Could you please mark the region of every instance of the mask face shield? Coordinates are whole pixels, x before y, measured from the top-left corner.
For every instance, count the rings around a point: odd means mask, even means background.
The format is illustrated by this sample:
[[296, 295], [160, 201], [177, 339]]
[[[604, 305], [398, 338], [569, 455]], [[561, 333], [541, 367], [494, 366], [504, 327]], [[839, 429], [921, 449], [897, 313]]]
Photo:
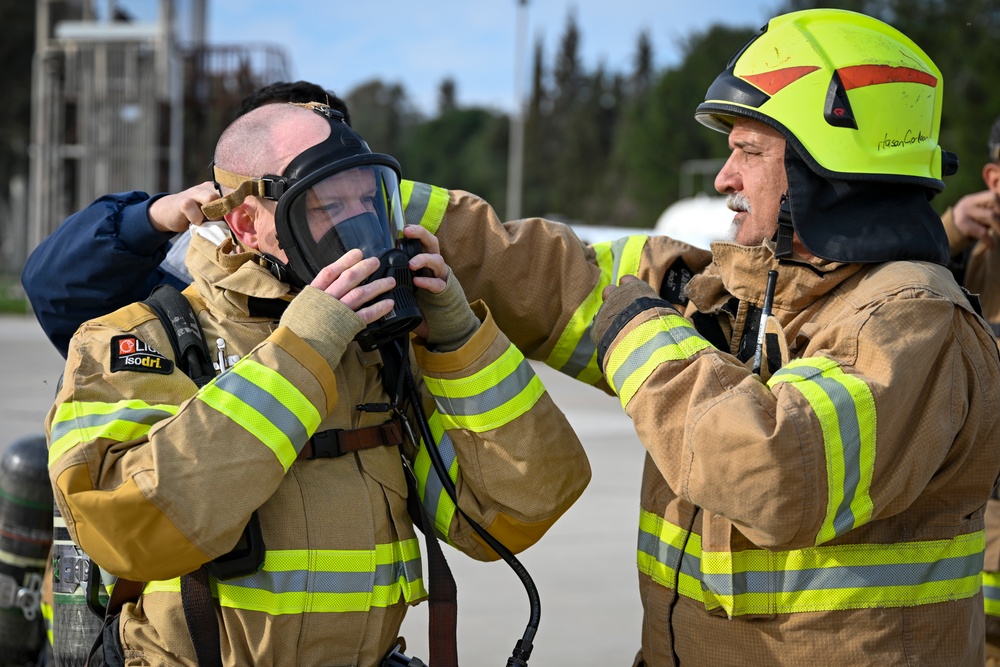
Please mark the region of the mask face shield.
[[403, 226], [402, 206], [400, 202], [398, 177], [393, 167], [377, 164], [366, 164], [357, 166], [332, 165], [296, 182], [281, 198], [276, 213], [276, 224], [279, 243], [288, 255], [290, 268], [307, 284], [320, 270], [356, 247], [367, 257], [379, 257], [386, 251], [395, 247]]

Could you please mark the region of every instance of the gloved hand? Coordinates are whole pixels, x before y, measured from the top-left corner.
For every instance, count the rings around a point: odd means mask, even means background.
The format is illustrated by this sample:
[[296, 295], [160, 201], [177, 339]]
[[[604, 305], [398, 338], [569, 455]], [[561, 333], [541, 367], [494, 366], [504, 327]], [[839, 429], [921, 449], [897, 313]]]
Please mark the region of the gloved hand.
[[433, 293], [425, 289], [417, 290], [416, 296], [427, 325], [426, 346], [440, 352], [454, 351], [465, 344], [478, 329], [480, 322], [469, 305], [460, 284], [449, 267], [444, 290], [438, 293]]
[[[603, 368], [603, 353], [620, 330], [636, 315], [646, 309], [659, 305], [670, 307], [669, 303], [662, 299], [649, 284], [632, 276], [623, 276], [619, 286], [607, 286], [603, 292], [604, 302], [595, 316], [591, 330], [591, 337], [599, 353], [598, 359]], [[651, 299], [657, 303], [650, 303]]]

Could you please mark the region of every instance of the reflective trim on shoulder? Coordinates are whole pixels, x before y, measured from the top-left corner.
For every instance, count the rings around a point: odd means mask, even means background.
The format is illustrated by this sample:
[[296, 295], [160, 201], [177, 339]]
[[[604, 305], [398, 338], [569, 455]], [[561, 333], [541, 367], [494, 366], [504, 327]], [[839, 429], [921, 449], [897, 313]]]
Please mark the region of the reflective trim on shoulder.
[[400, 182], [401, 201], [404, 211], [405, 224], [419, 224], [435, 235], [442, 222], [450, 200], [450, 196], [448, 190], [439, 187], [407, 180]]
[[876, 452], [876, 435], [877, 415], [873, 396], [869, 387], [862, 379], [844, 373], [837, 362], [823, 357], [793, 359], [770, 378], [767, 384], [773, 390], [781, 383], [797, 389], [808, 401], [820, 424], [823, 434], [828, 480], [828, 498], [827, 515], [814, 544], [819, 545], [866, 523], [872, 518], [873, 504], [870, 495]]
[[675, 589], [676, 565], [684, 549], [678, 593], [705, 604], [707, 610], [722, 606], [730, 616], [916, 606], [973, 597], [980, 591], [985, 540], [983, 530], [949, 539], [882, 544], [858, 544], [773, 552], [759, 548], [736, 552], [702, 552], [701, 538], [642, 509], [640, 520], [638, 568], [660, 585]]
[[199, 391], [197, 398], [243, 427], [271, 449], [286, 472], [295, 460], [305, 443], [317, 429], [322, 419], [318, 410], [294, 385], [276, 371], [248, 358], [244, 358]]
[[[432, 518], [440, 537], [451, 543], [448, 537], [450, 524], [457, 508], [455, 504], [445, 490], [441, 480], [434, 468], [425, 444], [422, 438], [413, 464], [413, 468], [417, 483], [418, 495], [428, 516]], [[430, 430], [452, 482], [457, 482], [459, 466], [454, 444], [444, 428], [440, 414], [436, 410], [428, 420]]]
[[602, 273], [597, 283], [573, 314], [545, 363], [555, 369], [588, 384], [594, 385], [603, 377], [596, 359], [596, 348], [590, 336], [593, 320], [603, 302], [602, 292], [608, 285], [617, 284], [622, 275], [637, 275], [643, 250], [648, 240], [648, 236], [636, 235], [609, 242], [594, 244], [593, 248], [596, 254], [596, 262]]
[[661, 363], [690, 359], [701, 350], [712, 348], [711, 343], [701, 336], [689, 321], [678, 315], [665, 315], [643, 322], [624, 336], [619, 344], [613, 348], [607, 358], [606, 368], [609, 384], [619, 396], [622, 406], [626, 407], [641, 386]]
[[[367, 612], [371, 609], [388, 607], [402, 600], [410, 604], [427, 596], [422, 579], [422, 568], [418, 539], [412, 539], [377, 545], [371, 550], [301, 550], [267, 551], [261, 571], [247, 577], [222, 581], [210, 578], [210, 589], [222, 607], [279, 615], [298, 614], [309, 612]], [[180, 578], [147, 583], [143, 594], [180, 593]]]
[[135, 440], [145, 436], [154, 424], [177, 413], [179, 406], [158, 404], [152, 405], [140, 400], [125, 400], [113, 403], [97, 402], [65, 402], [58, 406], [52, 421], [48, 461], [50, 467], [62, 456], [79, 444], [103, 438], [120, 442]]
[[424, 376], [425, 383], [435, 400], [444, 428], [469, 430], [479, 433], [497, 428], [513, 421], [530, 410], [545, 392], [545, 388], [529, 363], [517, 348], [511, 345], [498, 359], [469, 377], [451, 380]]

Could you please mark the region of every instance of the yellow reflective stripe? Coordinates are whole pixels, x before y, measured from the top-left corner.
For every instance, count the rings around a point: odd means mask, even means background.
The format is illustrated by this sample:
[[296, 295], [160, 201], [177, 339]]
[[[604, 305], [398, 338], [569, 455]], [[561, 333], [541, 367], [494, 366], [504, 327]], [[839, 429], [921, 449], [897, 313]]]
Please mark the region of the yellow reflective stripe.
[[[982, 585], [981, 571], [985, 544], [984, 532], [980, 531], [951, 539], [887, 544], [844, 545], [775, 552], [759, 549], [736, 552], [702, 552], [699, 536], [692, 533], [685, 546], [681, 570], [679, 593], [705, 604], [708, 609], [721, 605], [730, 616], [912, 606], [973, 597]], [[679, 528], [644, 511], [640, 519], [639, 569], [664, 587], [673, 588], [684, 532]]]
[[[375, 607], [385, 607], [398, 603], [401, 598], [408, 603], [425, 597], [418, 541], [413, 539], [377, 545], [372, 550], [305, 550], [267, 551], [261, 571], [247, 577], [220, 582], [210, 577], [211, 593], [218, 599], [221, 606], [278, 615], [311, 612], [366, 612]], [[180, 578], [147, 583], [143, 593], [180, 593]]]
[[[682, 595], [704, 603], [707, 609], [713, 609], [721, 605], [709, 595], [705, 595], [701, 582], [698, 565], [701, 557], [701, 536], [696, 533], [686, 531], [654, 514], [641, 509], [640, 518], [637, 563], [639, 571], [648, 575], [657, 583], [665, 587], [678, 590]], [[679, 576], [674, 566], [678, 561], [682, 548], [685, 555]]]
[[983, 571], [983, 588], [985, 613], [990, 616], [1000, 617], [1000, 572]]
[[244, 358], [201, 390], [197, 396], [200, 400], [240, 425], [271, 449], [286, 472], [295, 460], [299, 451], [321, 423], [320, 412], [294, 385], [277, 372], [251, 359]]
[[[432, 519], [441, 537], [448, 541], [449, 527], [456, 511], [456, 506], [446, 491], [434, 468], [425, 444], [422, 440], [413, 464], [414, 475], [417, 481], [418, 495], [427, 513]], [[457, 482], [459, 466], [453, 442], [445, 431], [440, 414], [436, 410], [428, 420], [432, 436], [435, 440], [439, 452], [453, 482]]]
[[160, 404], [149, 404], [140, 400], [124, 400], [112, 403], [98, 402], [66, 402], [58, 406], [52, 422], [48, 460], [50, 466], [67, 452], [79, 444], [103, 438], [125, 443], [147, 435], [152, 425], [177, 413], [179, 406]]
[[701, 336], [689, 321], [678, 315], [665, 315], [644, 322], [628, 333], [607, 357], [606, 368], [609, 383], [619, 396], [622, 406], [626, 407], [641, 386], [659, 365], [666, 362], [689, 359], [702, 350], [712, 347], [711, 343]]
[[816, 539], [817, 546], [868, 522], [872, 517], [873, 505], [870, 494], [876, 451], [876, 410], [872, 392], [863, 380], [845, 373], [835, 361], [820, 357], [794, 359], [773, 375], [768, 382], [769, 388], [784, 383], [798, 390], [808, 401], [820, 424], [823, 435], [828, 479], [828, 496], [827, 515]]
[[40, 606], [46, 634], [47, 640], [50, 647], [53, 646], [53, 609], [51, 605], [41, 600]]
[[404, 211], [405, 224], [419, 224], [435, 235], [442, 222], [451, 199], [448, 190], [439, 187], [407, 180], [403, 180], [400, 184], [401, 201]]
[[444, 428], [469, 430], [479, 433], [494, 429], [509, 423], [529, 411], [545, 392], [545, 388], [519, 350], [511, 344], [497, 360], [470, 376], [458, 379], [444, 379], [424, 376], [425, 382], [437, 405]]
[[546, 360], [547, 365], [592, 386], [602, 378], [602, 373], [596, 362], [596, 348], [590, 338], [590, 331], [594, 318], [603, 302], [602, 290], [610, 284], [617, 284], [621, 276], [638, 274], [643, 249], [649, 236], [637, 235], [610, 242], [593, 244], [597, 265], [601, 271], [598, 282], [573, 314]]

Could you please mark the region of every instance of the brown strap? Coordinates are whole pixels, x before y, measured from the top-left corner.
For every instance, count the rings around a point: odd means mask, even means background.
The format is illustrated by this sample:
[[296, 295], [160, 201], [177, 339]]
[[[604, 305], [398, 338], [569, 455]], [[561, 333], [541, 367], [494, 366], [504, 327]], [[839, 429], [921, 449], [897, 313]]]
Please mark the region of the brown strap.
[[147, 582], [118, 578], [113, 587], [107, 605], [106, 617], [112, 616], [120, 611], [125, 602], [138, 600]]
[[335, 458], [345, 454], [383, 446], [398, 446], [403, 442], [401, 425], [398, 418], [394, 418], [383, 424], [355, 429], [333, 429], [316, 433], [304, 446], [298, 456], [298, 460], [309, 460], [317, 458]]

